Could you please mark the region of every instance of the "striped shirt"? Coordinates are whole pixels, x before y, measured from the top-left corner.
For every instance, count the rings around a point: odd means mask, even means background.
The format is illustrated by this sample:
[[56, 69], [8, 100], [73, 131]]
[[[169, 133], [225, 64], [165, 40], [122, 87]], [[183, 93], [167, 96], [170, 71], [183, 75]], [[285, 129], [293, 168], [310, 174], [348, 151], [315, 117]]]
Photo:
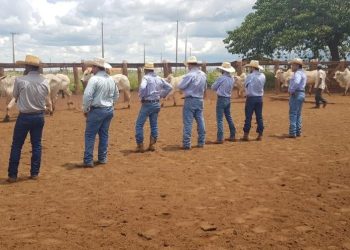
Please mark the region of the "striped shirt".
[[232, 90], [234, 86], [234, 80], [229, 73], [225, 72], [214, 82], [214, 83], [211, 88], [212, 90], [216, 91], [216, 92], [218, 96], [226, 97], [230, 98], [232, 93]]
[[263, 96], [264, 94], [264, 87], [266, 80], [266, 79], [265, 75], [257, 70], [255, 70], [250, 74], [248, 75], [245, 81], [245, 88], [246, 94], [248, 97], [259, 96]]
[[47, 79], [42, 76], [36, 71], [30, 71], [27, 75], [20, 77], [16, 78], [15, 80], [13, 92], [13, 97], [17, 100], [17, 104], [18, 108], [21, 113], [36, 113], [44, 111], [46, 107], [46, 99], [50, 92], [49, 84]]
[[158, 100], [167, 96], [173, 88], [170, 84], [165, 81], [165, 80], [158, 76], [154, 72], [150, 72], [144, 76], [139, 89], [139, 96], [141, 100]]
[[307, 80], [306, 75], [304, 71], [305, 70], [299, 69], [293, 74], [293, 76], [290, 81], [289, 88], [289, 93], [293, 94], [297, 91], [305, 91], [306, 82]]
[[206, 80], [207, 80], [206, 74], [197, 67], [193, 67], [188, 74], [186, 74], [178, 86], [179, 89], [183, 91], [185, 97], [188, 97], [203, 98], [205, 90], [207, 86]]
[[84, 92], [83, 101], [83, 110], [85, 113], [90, 111], [91, 107], [96, 107], [100, 108], [105, 107], [112, 107], [115, 103], [119, 97], [119, 91], [116, 84], [112, 78], [104, 71], [98, 71], [95, 75], [91, 77]]

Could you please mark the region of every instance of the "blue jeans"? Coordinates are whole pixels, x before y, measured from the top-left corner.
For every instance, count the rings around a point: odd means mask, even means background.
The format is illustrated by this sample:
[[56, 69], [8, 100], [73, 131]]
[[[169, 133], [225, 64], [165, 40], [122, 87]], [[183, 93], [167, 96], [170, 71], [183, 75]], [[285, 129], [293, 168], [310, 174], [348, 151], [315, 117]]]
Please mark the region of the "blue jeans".
[[295, 136], [299, 136], [301, 134], [302, 122], [302, 117], [301, 112], [302, 114], [302, 108], [305, 98], [305, 92], [296, 92], [290, 96], [289, 105], [289, 116], [290, 122], [289, 131], [289, 135]]
[[257, 125], [256, 133], [262, 134], [264, 129], [263, 118], [262, 114], [263, 104], [263, 97], [259, 96], [250, 96], [252, 97], [247, 97], [246, 101], [245, 110], [245, 122], [243, 130], [245, 133], [249, 133], [251, 126], [251, 122], [253, 113], [255, 113]]
[[158, 137], [158, 115], [160, 111], [160, 105], [159, 101], [154, 103], [143, 103], [140, 110], [136, 123], [135, 127], [135, 131], [136, 143], [139, 144], [143, 143], [144, 139], [144, 132], [143, 127], [148, 117], [149, 119], [151, 131], [151, 135], [156, 141]]
[[223, 141], [224, 139], [224, 129], [223, 118], [224, 114], [228, 123], [230, 131], [230, 139], [234, 139], [235, 137], [236, 130], [232, 118], [230, 109], [231, 107], [231, 98], [223, 97], [218, 96], [217, 101], [216, 109], [217, 123], [217, 141]]
[[203, 99], [195, 98], [185, 98], [185, 100], [183, 110], [183, 147], [186, 148], [190, 148], [191, 146], [192, 127], [193, 119], [195, 119], [197, 123], [198, 141], [198, 145], [202, 147], [205, 143], [205, 124], [203, 114]]
[[101, 163], [106, 163], [107, 161], [108, 137], [109, 127], [112, 119], [114, 115], [114, 107], [107, 107], [105, 108], [91, 108], [87, 116], [86, 122], [85, 139], [84, 164], [89, 166], [93, 166], [93, 155], [95, 140], [97, 134], [99, 135], [98, 156], [98, 161]]
[[39, 174], [40, 169], [41, 161], [42, 146], [41, 145], [42, 133], [45, 121], [44, 120], [44, 113], [36, 114], [26, 114], [20, 113], [16, 122], [13, 135], [13, 139], [10, 156], [8, 170], [8, 176], [12, 178], [17, 178], [19, 162], [20, 162], [21, 152], [24, 143], [27, 136], [28, 132], [30, 133], [30, 139], [32, 146], [31, 168], [30, 172], [31, 176], [35, 176]]

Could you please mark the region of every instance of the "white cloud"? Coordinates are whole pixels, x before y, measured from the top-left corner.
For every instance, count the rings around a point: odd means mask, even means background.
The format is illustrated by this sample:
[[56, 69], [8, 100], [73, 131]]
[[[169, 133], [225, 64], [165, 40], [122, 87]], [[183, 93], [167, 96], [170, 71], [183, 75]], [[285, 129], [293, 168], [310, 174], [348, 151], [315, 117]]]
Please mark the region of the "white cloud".
[[0, 62], [12, 62], [12, 52], [10, 32], [16, 32], [16, 59], [23, 58], [26, 53], [32, 53], [41, 57], [43, 61], [60, 62], [72, 62], [101, 55], [101, 17], [104, 21], [105, 41], [105, 54], [107, 59], [114, 62], [120, 62], [124, 60], [131, 62], [143, 62], [143, 47], [146, 43], [146, 57], [150, 60], [159, 61], [160, 57], [175, 62], [175, 50], [176, 20], [179, 19], [179, 62], [183, 62], [185, 47], [185, 40], [188, 36], [188, 53], [191, 51], [204, 61], [220, 61], [234, 58], [228, 53], [222, 41], [226, 36], [226, 31], [231, 30], [242, 22], [244, 16], [250, 12], [255, 0], [237, 0], [233, 1], [213, 0], [194, 0], [190, 1], [180, 0], [169, 1], [165, 0], [132, 0], [126, 1], [112, 0], [0, 0], [1, 5], [0, 14], [0, 52]]

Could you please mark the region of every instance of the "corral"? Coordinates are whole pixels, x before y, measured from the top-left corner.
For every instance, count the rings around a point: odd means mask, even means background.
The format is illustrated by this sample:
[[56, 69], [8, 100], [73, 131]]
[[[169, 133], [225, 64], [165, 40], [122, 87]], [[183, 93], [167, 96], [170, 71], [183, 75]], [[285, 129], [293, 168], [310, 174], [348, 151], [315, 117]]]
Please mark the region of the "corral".
[[[47, 116], [44, 131], [42, 169], [41, 177], [37, 182], [28, 180], [30, 157], [30, 142], [26, 142], [22, 155], [19, 181], [11, 185], [5, 184], [8, 160], [15, 117], [10, 123], [0, 123], [0, 193], [1, 197], [0, 216], [0, 249], [132, 249], [186, 249], [350, 249], [350, 154], [350, 98], [335, 94], [327, 97], [330, 103], [325, 109], [311, 109], [313, 97], [308, 97], [304, 109], [304, 126], [302, 138], [287, 140], [284, 136], [288, 130], [288, 103], [286, 94], [275, 98], [271, 92], [264, 97], [264, 115], [266, 130], [263, 142], [226, 142], [222, 145], [211, 144], [216, 139], [215, 94], [209, 91], [205, 104], [205, 113], [207, 136], [207, 145], [202, 149], [195, 148], [185, 152], [179, 149], [182, 138], [182, 106], [173, 107], [169, 102], [161, 111], [159, 119], [160, 135], [156, 153], [135, 154], [134, 125], [140, 105], [135, 92], [133, 93], [131, 109], [122, 109], [122, 103], [118, 104], [110, 131], [109, 164], [89, 170], [74, 167], [75, 162], [81, 161], [83, 155], [85, 119], [79, 109], [81, 96], [72, 96], [76, 110], [67, 110], [65, 103], [59, 99], [56, 113], [51, 117]], [[232, 113], [240, 137], [244, 119], [244, 99], [233, 99]], [[146, 138], [150, 130], [146, 125]], [[2, 108], [0, 118], [5, 114]], [[2, 97], [1, 108], [5, 101]], [[197, 139], [193, 136], [194, 146]]]

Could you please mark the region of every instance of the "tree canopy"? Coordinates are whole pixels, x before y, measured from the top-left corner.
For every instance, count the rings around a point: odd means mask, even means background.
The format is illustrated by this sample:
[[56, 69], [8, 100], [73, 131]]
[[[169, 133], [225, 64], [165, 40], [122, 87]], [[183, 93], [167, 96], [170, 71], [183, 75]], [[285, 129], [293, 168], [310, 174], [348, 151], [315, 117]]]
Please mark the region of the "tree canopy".
[[300, 54], [308, 50], [313, 51], [313, 58], [318, 58], [322, 52], [333, 60], [338, 60], [346, 57], [350, 50], [350, 0], [257, 0], [253, 8], [254, 12], [247, 15], [240, 27], [228, 32], [228, 36], [224, 41], [229, 52], [255, 58], [272, 57], [284, 51], [293, 52]]

